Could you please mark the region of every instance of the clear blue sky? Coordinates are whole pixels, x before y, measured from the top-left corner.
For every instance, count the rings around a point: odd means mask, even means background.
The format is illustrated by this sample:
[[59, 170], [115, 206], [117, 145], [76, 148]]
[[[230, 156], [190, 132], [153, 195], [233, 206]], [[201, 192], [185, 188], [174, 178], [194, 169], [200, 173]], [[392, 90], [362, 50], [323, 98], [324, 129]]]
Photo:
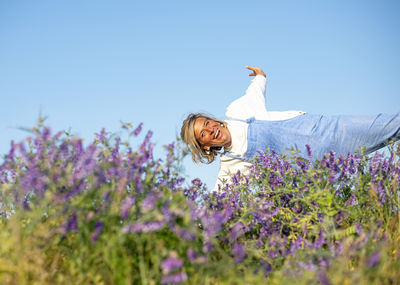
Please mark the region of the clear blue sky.
[[[98, 0], [60, 1], [0, 1], [0, 95], [2, 106], [0, 116], [0, 154], [6, 154], [12, 139], [19, 141], [28, 134], [18, 130], [19, 126], [30, 127], [34, 125], [40, 112], [48, 117], [47, 123], [55, 130], [68, 129], [89, 141], [103, 126], [110, 131], [119, 131], [120, 120], [135, 123], [144, 122], [144, 128], [153, 130], [157, 156], [161, 156], [161, 146], [174, 141], [180, 130], [181, 122], [189, 112], [204, 111], [223, 118], [226, 106], [244, 93], [250, 81], [245, 65], [261, 66], [267, 74], [267, 110], [299, 109], [312, 113], [341, 114], [356, 114], [393, 113], [400, 110], [400, 6], [399, 1], [340, 0], [224, 1], [213, 0], [197, 1], [102, 1]], [[199, 177], [212, 187], [215, 181], [218, 165], [194, 166], [188, 158], [185, 164], [189, 178]]]

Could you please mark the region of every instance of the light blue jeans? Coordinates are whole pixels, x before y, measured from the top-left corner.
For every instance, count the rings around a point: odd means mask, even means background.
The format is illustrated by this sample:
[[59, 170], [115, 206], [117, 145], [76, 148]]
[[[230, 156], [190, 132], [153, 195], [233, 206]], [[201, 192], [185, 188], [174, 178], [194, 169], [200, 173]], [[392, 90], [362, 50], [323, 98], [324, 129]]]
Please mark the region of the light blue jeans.
[[301, 156], [307, 157], [306, 143], [311, 147], [313, 159], [317, 159], [322, 158], [324, 154], [333, 150], [337, 154], [346, 155], [357, 151], [362, 147], [366, 147], [366, 153], [372, 152], [385, 146], [390, 140], [400, 140], [400, 114], [391, 115], [381, 114], [374, 116], [335, 116], [315, 115], [306, 113], [291, 119], [280, 121], [268, 121], [249, 119], [247, 122], [249, 123], [247, 139], [248, 147], [244, 159], [248, 160], [256, 156], [259, 151], [264, 151], [268, 148], [272, 149], [279, 153], [289, 153], [290, 149], [294, 148], [299, 150]]

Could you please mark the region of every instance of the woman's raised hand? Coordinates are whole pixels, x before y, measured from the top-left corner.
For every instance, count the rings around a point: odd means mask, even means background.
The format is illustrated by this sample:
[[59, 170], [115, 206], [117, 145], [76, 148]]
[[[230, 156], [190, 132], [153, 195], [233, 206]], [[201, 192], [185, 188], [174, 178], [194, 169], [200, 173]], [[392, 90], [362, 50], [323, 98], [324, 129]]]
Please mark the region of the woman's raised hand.
[[252, 71], [254, 71], [248, 75], [251, 76], [261, 75], [265, 77], [266, 77], [266, 75], [261, 68], [256, 67], [246, 66], [246, 68]]

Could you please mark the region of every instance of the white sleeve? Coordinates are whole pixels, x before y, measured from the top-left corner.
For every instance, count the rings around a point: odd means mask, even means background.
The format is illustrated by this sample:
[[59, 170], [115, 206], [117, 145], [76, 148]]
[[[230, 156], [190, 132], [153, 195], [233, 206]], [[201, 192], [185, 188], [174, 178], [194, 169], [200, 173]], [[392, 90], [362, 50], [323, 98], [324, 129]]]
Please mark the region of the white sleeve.
[[231, 118], [242, 119], [244, 120], [254, 116], [255, 117], [263, 117], [267, 112], [265, 105], [266, 103], [265, 97], [266, 83], [266, 78], [261, 75], [257, 75], [253, 80], [246, 91], [245, 95], [232, 102], [226, 109], [226, 117]]

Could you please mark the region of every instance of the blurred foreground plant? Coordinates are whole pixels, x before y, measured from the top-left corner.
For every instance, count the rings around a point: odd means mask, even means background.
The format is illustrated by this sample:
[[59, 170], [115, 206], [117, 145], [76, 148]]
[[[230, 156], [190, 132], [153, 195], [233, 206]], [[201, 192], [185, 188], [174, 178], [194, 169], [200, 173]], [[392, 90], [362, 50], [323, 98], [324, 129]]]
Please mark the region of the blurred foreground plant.
[[[399, 146], [390, 148], [390, 157], [378, 153], [371, 157], [350, 154], [346, 157], [337, 157], [332, 153], [313, 163], [305, 158], [279, 156], [273, 152], [261, 153], [247, 177], [238, 172], [220, 193], [209, 193], [199, 178], [185, 184], [180, 163], [186, 151], [175, 143], [166, 146], [165, 159], [154, 159], [150, 131], [139, 141], [142, 125], [135, 127], [128, 123], [122, 124], [128, 139], [124, 142], [120, 137], [102, 130], [87, 147], [81, 139], [62, 132], [52, 135], [49, 129], [42, 124], [33, 129], [34, 135], [21, 143], [13, 143], [0, 168], [0, 197], [1, 213], [0, 236], [0, 282], [6, 284], [52, 284], [57, 283], [80, 284], [164, 284], [177, 283], [200, 284], [260, 284], [268, 281], [273, 284], [301, 283], [305, 284], [320, 283], [324, 284], [359, 283], [392, 284], [399, 280], [399, 201], [400, 175]], [[138, 144], [137, 148], [131, 147], [132, 141]]]

